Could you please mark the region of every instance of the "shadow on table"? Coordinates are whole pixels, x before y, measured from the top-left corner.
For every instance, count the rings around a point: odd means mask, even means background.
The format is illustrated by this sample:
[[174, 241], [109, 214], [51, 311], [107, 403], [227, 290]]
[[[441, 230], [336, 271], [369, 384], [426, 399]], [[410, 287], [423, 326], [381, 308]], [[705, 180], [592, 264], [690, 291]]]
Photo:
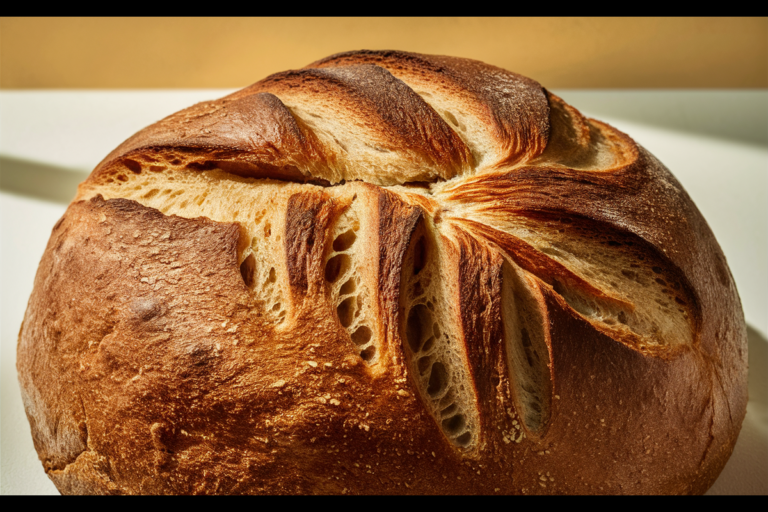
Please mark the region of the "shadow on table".
[[28, 161], [0, 155], [0, 191], [68, 205], [76, 195], [78, 184], [85, 180], [89, 173], [37, 162]]
[[631, 91], [631, 102], [627, 90], [563, 90], [554, 92], [579, 110], [599, 119], [603, 117], [624, 120], [666, 129], [702, 135], [768, 147], [768, 90], [709, 90], [687, 91], [661, 90]]
[[748, 388], [749, 392], [749, 402], [746, 416], [737, 442], [732, 455], [718, 479], [708, 492], [709, 495], [729, 494], [768, 495], [768, 340], [752, 327], [747, 325], [749, 368]]

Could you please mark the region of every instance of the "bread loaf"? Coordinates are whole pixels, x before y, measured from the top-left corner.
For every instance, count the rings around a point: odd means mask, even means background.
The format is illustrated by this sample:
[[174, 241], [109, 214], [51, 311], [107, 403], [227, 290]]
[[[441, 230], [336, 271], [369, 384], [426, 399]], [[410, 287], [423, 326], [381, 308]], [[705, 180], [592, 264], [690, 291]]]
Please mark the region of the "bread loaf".
[[276, 493], [405, 494], [704, 493], [714, 481], [732, 452], [747, 406], [747, 350], [745, 324], [737, 291], [722, 252], [702, 215], [668, 169], [629, 137], [606, 124], [588, 118], [531, 79], [473, 60], [390, 51], [358, 51], [331, 56], [299, 70], [275, 74], [224, 98], [195, 105], [142, 130], [109, 154], [93, 171], [53, 231], [39, 268], [19, 338], [17, 368], [35, 446], [47, 474], [62, 493]]

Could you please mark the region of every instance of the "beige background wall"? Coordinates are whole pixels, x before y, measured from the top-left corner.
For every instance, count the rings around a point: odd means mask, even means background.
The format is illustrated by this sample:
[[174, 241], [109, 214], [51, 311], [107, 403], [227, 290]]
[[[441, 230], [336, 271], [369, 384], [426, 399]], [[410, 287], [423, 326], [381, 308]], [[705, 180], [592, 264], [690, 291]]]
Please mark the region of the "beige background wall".
[[67, 18], [1, 18], [0, 23], [0, 88], [181, 88], [234, 87], [247, 85], [273, 72], [304, 66], [312, 61], [337, 52], [354, 49], [398, 49], [475, 58], [527, 75], [552, 88], [768, 88], [768, 18], [426, 18], [286, 18], [150, 18]]

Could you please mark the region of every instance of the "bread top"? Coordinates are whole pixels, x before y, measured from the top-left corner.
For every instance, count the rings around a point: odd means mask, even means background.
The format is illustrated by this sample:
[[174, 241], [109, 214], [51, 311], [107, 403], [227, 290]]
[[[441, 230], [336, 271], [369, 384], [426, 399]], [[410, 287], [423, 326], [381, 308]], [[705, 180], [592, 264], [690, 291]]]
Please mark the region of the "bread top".
[[[139, 132], [106, 157], [87, 179], [50, 242], [21, 334], [19, 368], [27, 398], [48, 393], [41, 384], [59, 363], [35, 354], [32, 347], [42, 339], [62, 355], [68, 343], [37, 327], [46, 314], [65, 326], [99, 393], [80, 387], [83, 403], [71, 405], [72, 417], [89, 417], [86, 440], [72, 419], [72, 448], [61, 450], [66, 421], [25, 399], [40, 433], [35, 444], [61, 488], [80, 489], [77, 476], [94, 461], [77, 462], [80, 453], [131, 454], [123, 473], [142, 474], [124, 485], [124, 492], [193, 492], [202, 471], [237, 480], [231, 492], [341, 492], [344, 485], [357, 492], [485, 492], [491, 480], [506, 492], [551, 492], [587, 492], [702, 492], [713, 482], [732, 450], [746, 407], [746, 335], [738, 295], [719, 246], [698, 210], [668, 169], [630, 138], [607, 124], [587, 118], [532, 80], [476, 61], [391, 51], [361, 51], [335, 55], [296, 71], [280, 72], [222, 99], [192, 106]], [[204, 465], [233, 447], [253, 451], [266, 469], [245, 484], [236, 462]], [[117, 318], [97, 350], [82, 345], [85, 315]], [[168, 474], [168, 465], [190, 464], [188, 484], [150, 484], [152, 471]], [[380, 466], [375, 481], [348, 468], [376, 452]], [[348, 438], [338, 463], [356, 475], [352, 478], [327, 457], [338, 448], [315, 445], [315, 440]], [[399, 485], [403, 452], [418, 473], [407, 489]], [[88, 311], [69, 306], [73, 297], [99, 296]], [[139, 440], [149, 431], [145, 446], [164, 461], [153, 470]], [[135, 368], [143, 388], [124, 386], [126, 368]], [[109, 436], [118, 421], [136, 445]], [[271, 436], [277, 443], [252, 448], [253, 439]], [[77, 286], [61, 284], [78, 268]], [[166, 398], [161, 404], [146, 398], [156, 391]], [[98, 399], [121, 411], [110, 416]], [[72, 398], [57, 395], [49, 401], [63, 404]], [[214, 430], [224, 442], [207, 437]]]
[[335, 183], [358, 180], [380, 185], [438, 181], [514, 164], [539, 156], [547, 145], [549, 106], [543, 88], [533, 80], [477, 61], [397, 52], [350, 52], [323, 59], [300, 70], [278, 73], [220, 100], [202, 103], [169, 117], [132, 137], [107, 157], [103, 164], [148, 148], [198, 148], [218, 152], [210, 157], [243, 163], [243, 175]]
[[[673, 177], [655, 171], [631, 138], [605, 124], [588, 119], [533, 80], [474, 60], [391, 51], [361, 51], [336, 54], [299, 70], [277, 73], [219, 100], [199, 104], [172, 115], [134, 135], [104, 159], [91, 174], [87, 184], [122, 186], [127, 176], [146, 170], [171, 168], [183, 178], [212, 170], [247, 178], [309, 184], [326, 188], [325, 192], [337, 196], [337, 187], [358, 181], [384, 187], [412, 204], [418, 204], [427, 214], [474, 233], [514, 254], [517, 262], [551, 284], [559, 279], [575, 290], [572, 301], [613, 319], [613, 324], [599, 324], [627, 342], [651, 350], [695, 343], [701, 313], [688, 281], [657, 252], [681, 245], [679, 232], [656, 241], [646, 235], [671, 234], [656, 227], [674, 222], [681, 215], [678, 198], [642, 189]], [[671, 284], [667, 287], [664, 275], [654, 276], [649, 285], [639, 282], [628, 261], [639, 257], [633, 251], [648, 253], [647, 268], [663, 268]], [[598, 221], [577, 235], [561, 236], [555, 225], [561, 212]], [[650, 228], [636, 244], [622, 245], [617, 234], [605, 250], [604, 232], [631, 230], [633, 224]], [[568, 253], [590, 253], [593, 267], [615, 267], [610, 275], [583, 268], [585, 261], [568, 261]], [[602, 204], [591, 212], [595, 194], [608, 195], [614, 207]], [[616, 321], [622, 309], [635, 320], [633, 325]], [[661, 317], [653, 312], [660, 300], [669, 306]], [[193, 206], [188, 215], [217, 216]], [[104, 197], [132, 197], [118, 191]], [[659, 211], [645, 201], [652, 195]], [[626, 268], [620, 269], [615, 258], [622, 258]], [[683, 190], [674, 182], [665, 188]], [[556, 246], [570, 246], [559, 254]], [[627, 204], [634, 197], [636, 208]]]

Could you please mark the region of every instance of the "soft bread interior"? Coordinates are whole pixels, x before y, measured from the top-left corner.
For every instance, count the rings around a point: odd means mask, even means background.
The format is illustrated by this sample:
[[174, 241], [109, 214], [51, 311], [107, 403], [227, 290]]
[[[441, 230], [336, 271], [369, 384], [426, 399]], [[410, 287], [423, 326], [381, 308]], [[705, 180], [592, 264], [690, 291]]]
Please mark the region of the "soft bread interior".
[[284, 284], [278, 282], [278, 275], [284, 273], [283, 267], [284, 263], [279, 256], [282, 243], [282, 236], [278, 226], [285, 220], [279, 218], [279, 213], [263, 208], [254, 219], [256, 233], [244, 254], [247, 254], [240, 265], [241, 274], [245, 283], [258, 298], [262, 306], [265, 316], [272, 319], [279, 324], [284, 321], [288, 307], [284, 295]]
[[324, 270], [327, 291], [339, 322], [347, 331], [360, 357], [369, 365], [378, 361], [381, 351], [379, 324], [376, 320], [375, 299], [372, 295], [365, 268], [371, 268], [371, 262], [366, 248], [374, 247], [372, 237], [371, 216], [366, 214], [368, 206], [365, 199], [356, 194], [351, 198], [351, 203], [338, 218], [333, 227], [331, 241], [327, 246]]
[[549, 351], [546, 310], [542, 306], [542, 299], [535, 279], [527, 275], [511, 261], [505, 259], [502, 265], [502, 313], [505, 347], [511, 382], [520, 415], [528, 431], [534, 434], [540, 434], [544, 431], [550, 417], [552, 388], [550, 367], [551, 363]]
[[448, 439], [457, 446], [467, 448], [476, 445], [479, 437], [479, 421], [474, 390], [467, 364], [467, 358], [463, 348], [455, 286], [456, 274], [450, 271], [452, 263], [442, 244], [447, 243], [426, 220], [420, 222], [413, 234], [403, 262], [401, 285], [401, 312], [403, 316], [401, 335], [413, 378], [427, 407]]

